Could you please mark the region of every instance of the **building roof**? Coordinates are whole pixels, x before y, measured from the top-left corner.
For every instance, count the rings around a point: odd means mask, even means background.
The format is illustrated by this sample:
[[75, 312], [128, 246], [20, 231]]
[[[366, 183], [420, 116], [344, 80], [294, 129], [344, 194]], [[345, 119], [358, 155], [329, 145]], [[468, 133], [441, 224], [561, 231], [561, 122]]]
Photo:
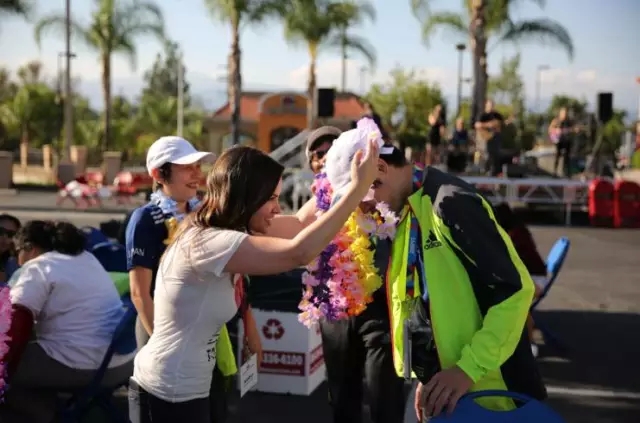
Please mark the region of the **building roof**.
[[[334, 118], [340, 119], [340, 118], [352, 120], [359, 119], [364, 113], [364, 108], [362, 103], [360, 97], [355, 94], [347, 92], [342, 93], [336, 92], [334, 111]], [[253, 91], [249, 92], [243, 92], [241, 99], [241, 119], [247, 121], [257, 121], [259, 116], [259, 110], [262, 99], [266, 96], [270, 96], [279, 93], [275, 92], [258, 92]], [[231, 115], [231, 111], [228, 102], [213, 113], [212, 117], [218, 119], [229, 119]], [[293, 94], [306, 95], [303, 93], [296, 93], [282, 92], [283, 95], [288, 94]]]

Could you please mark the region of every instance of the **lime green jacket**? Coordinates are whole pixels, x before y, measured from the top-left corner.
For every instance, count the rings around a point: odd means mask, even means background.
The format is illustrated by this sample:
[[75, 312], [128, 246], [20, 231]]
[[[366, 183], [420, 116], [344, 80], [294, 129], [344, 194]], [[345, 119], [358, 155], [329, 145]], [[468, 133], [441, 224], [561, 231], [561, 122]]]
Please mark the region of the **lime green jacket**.
[[[429, 168], [422, 188], [409, 198], [410, 211], [416, 215], [420, 224], [423, 257], [433, 333], [442, 369], [458, 366], [474, 381], [472, 391], [492, 389], [517, 391], [543, 400], [546, 394], [533, 358], [524, 328], [534, 292], [533, 281], [517, 254], [508, 236], [496, 222], [490, 205], [469, 186], [457, 178], [434, 169]], [[405, 217], [399, 226], [393, 244], [387, 276], [387, 297], [389, 304], [394, 363], [398, 375], [404, 375], [403, 334], [404, 322], [409, 316], [416, 298], [421, 296], [419, 284], [415, 285], [412, 299], [407, 296], [406, 280], [411, 218]], [[479, 399], [487, 407], [498, 410], [506, 410], [515, 406], [511, 400], [496, 398]]]

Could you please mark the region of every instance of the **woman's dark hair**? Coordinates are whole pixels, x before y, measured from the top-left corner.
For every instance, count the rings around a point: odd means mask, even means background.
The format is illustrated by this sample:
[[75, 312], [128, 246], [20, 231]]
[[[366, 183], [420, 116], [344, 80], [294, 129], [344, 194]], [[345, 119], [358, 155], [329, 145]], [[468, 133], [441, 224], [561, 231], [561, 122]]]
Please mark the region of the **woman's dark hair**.
[[21, 223], [19, 219], [16, 217], [10, 214], [2, 213], [4, 214], [0, 214], [0, 221], [8, 221], [12, 223], [15, 227], [19, 229], [21, 227]]
[[[162, 180], [165, 181], [169, 182], [171, 180], [172, 172], [172, 163], [165, 163], [159, 167], [158, 170], [159, 175]], [[162, 186], [162, 182], [155, 180], [154, 179], [153, 187], [153, 191], [157, 191], [156, 190], [161, 188]]]
[[216, 161], [207, 178], [207, 190], [201, 206], [190, 216], [190, 220], [198, 227], [204, 228], [215, 227], [249, 232], [249, 220], [272, 196], [282, 176], [284, 169], [282, 165], [258, 149], [245, 146], [235, 146], [225, 151]]
[[508, 232], [515, 228], [522, 226], [523, 222], [511, 208], [507, 203], [501, 203], [493, 207], [496, 220], [504, 230]]
[[77, 227], [70, 223], [66, 222], [57, 222], [33, 220], [28, 222], [21, 228], [18, 231], [14, 238], [14, 242], [18, 250], [29, 247], [35, 247], [45, 252], [54, 251], [67, 255], [76, 256], [84, 251], [86, 243], [86, 238], [82, 232]]

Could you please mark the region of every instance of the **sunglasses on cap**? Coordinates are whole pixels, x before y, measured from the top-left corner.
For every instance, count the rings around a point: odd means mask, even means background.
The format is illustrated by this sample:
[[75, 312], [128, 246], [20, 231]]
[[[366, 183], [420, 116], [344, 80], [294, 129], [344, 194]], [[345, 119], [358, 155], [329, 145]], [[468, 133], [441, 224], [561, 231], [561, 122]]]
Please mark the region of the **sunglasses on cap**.
[[0, 228], [0, 236], [5, 236], [11, 238], [15, 236], [16, 235], [16, 231], [11, 230], [1, 227]]

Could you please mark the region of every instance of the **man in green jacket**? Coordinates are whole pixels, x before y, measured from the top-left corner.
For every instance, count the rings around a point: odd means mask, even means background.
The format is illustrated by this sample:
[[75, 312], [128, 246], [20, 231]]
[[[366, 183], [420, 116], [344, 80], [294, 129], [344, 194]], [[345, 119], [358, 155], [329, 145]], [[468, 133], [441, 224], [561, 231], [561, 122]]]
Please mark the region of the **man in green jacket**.
[[[385, 202], [402, 217], [394, 241], [386, 280], [389, 303], [396, 370], [406, 375], [403, 361], [415, 359], [408, 367], [421, 369], [416, 396], [416, 412], [422, 409], [428, 416], [437, 415], [445, 408], [452, 411], [460, 397], [471, 390], [500, 389], [523, 393], [544, 400], [546, 393], [528, 342], [524, 326], [534, 293], [533, 281], [518, 256], [509, 238], [496, 222], [490, 205], [471, 185], [456, 177], [433, 168], [419, 169], [407, 162], [400, 151], [395, 150], [393, 154], [380, 156], [379, 175], [373, 186], [376, 200]], [[403, 351], [411, 334], [402, 333], [420, 310], [426, 311], [422, 324], [433, 336], [432, 349], [435, 360], [421, 358], [424, 354]], [[489, 398], [481, 402], [488, 408], [505, 410], [514, 407], [510, 400]], [[437, 368], [424, 368], [435, 362]], [[418, 257], [412, 265], [412, 256]]]
[[[377, 269], [384, 275], [390, 319], [390, 333], [396, 372], [407, 377], [416, 376], [419, 382], [416, 395], [416, 413], [434, 417], [444, 409], [452, 411], [459, 399], [468, 391], [489, 390], [510, 390], [544, 400], [546, 393], [525, 331], [525, 323], [534, 294], [534, 283], [517, 254], [508, 236], [496, 222], [491, 205], [472, 186], [461, 179], [431, 167], [420, 169], [407, 162], [402, 151], [382, 147], [379, 162], [379, 175], [372, 187], [375, 200], [387, 203], [400, 217], [387, 266]], [[353, 156], [359, 147], [357, 143], [335, 142], [327, 157], [326, 172], [335, 194], [345, 180], [342, 162]], [[508, 410], [515, 406], [512, 400], [504, 398], [485, 398], [478, 401], [485, 407], [497, 410]], [[357, 124], [371, 128], [371, 122], [362, 121]]]
[[[452, 411], [460, 398], [469, 391], [488, 390], [509, 390], [541, 399], [546, 398], [546, 392], [530, 347], [524, 324], [534, 295], [533, 281], [518, 256], [509, 238], [495, 221], [491, 205], [470, 185], [461, 179], [433, 168], [419, 169], [408, 163], [401, 151], [395, 148], [380, 148], [379, 176], [372, 186], [375, 200], [387, 203], [400, 218], [387, 263], [376, 263], [379, 272], [385, 276], [385, 296], [388, 303], [390, 340], [396, 373], [401, 376], [418, 378], [415, 407], [418, 415], [436, 416], [445, 409]], [[342, 184], [348, 183], [348, 167], [344, 166], [357, 151], [360, 144], [336, 141], [329, 152], [325, 169], [334, 193], [339, 192]], [[509, 398], [483, 398], [478, 402], [485, 407], [497, 410], [511, 410], [515, 405]], [[390, 247], [382, 245], [386, 240], [378, 240], [376, 248]], [[289, 230], [296, 225], [286, 222]]]

